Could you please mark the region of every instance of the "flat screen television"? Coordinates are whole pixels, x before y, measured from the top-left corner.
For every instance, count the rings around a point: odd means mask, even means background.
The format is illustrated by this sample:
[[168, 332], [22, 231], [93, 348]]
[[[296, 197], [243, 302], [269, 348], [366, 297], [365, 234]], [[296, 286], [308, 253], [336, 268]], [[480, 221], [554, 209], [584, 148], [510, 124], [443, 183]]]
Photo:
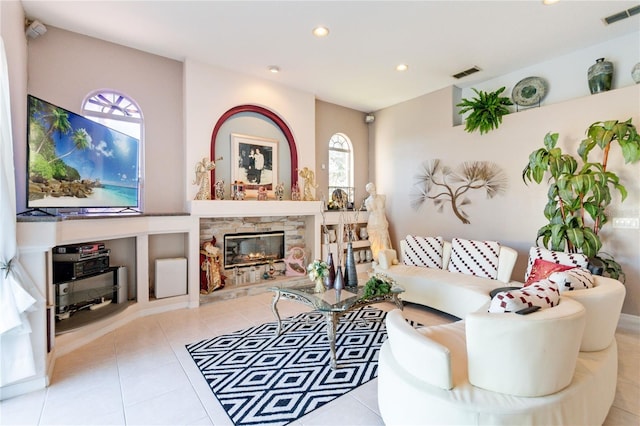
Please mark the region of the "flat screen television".
[[28, 95], [28, 126], [27, 133], [28, 157], [27, 208], [32, 209], [52, 208], [61, 209], [110, 208], [136, 209], [139, 205], [139, 140], [33, 96]]

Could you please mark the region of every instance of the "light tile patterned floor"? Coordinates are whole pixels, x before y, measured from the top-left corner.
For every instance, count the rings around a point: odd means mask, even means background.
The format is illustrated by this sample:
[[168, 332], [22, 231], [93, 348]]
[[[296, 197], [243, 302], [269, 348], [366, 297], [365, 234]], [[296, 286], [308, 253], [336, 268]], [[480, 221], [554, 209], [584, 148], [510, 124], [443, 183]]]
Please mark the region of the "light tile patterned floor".
[[[0, 425], [87, 425], [91, 424], [114, 425], [226, 425], [231, 423], [185, 349], [185, 344], [273, 320], [270, 304], [272, 294], [266, 293], [204, 305], [199, 308], [176, 311], [138, 319], [57, 360], [52, 383], [47, 389], [4, 401], [0, 405]], [[617, 396], [605, 425], [640, 425], [640, 331], [619, 329], [617, 335], [619, 350], [619, 375]], [[293, 425], [382, 425], [377, 403], [377, 379], [299, 419]], [[405, 316], [426, 325], [431, 325], [450, 322], [452, 318], [410, 303], [405, 309]], [[284, 300], [278, 303], [281, 316], [291, 316], [309, 309], [299, 304]], [[394, 308], [392, 304], [376, 305], [386, 310]]]

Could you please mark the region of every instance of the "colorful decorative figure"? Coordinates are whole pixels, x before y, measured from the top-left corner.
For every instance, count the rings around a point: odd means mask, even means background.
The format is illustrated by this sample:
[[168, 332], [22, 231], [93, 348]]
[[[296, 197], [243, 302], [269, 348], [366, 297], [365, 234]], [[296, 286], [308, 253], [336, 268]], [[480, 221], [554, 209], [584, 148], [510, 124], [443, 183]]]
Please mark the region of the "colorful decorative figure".
[[300, 191], [297, 183], [294, 183], [294, 184], [291, 189], [291, 200], [294, 201], [300, 201]]
[[374, 260], [377, 260], [379, 251], [385, 249], [392, 249], [388, 228], [388, 222], [385, 213], [386, 196], [377, 194], [376, 188], [373, 183], [368, 183], [365, 188], [370, 195], [365, 201], [365, 206], [369, 214], [367, 226], [367, 233]]
[[266, 189], [264, 186], [260, 186], [258, 190], [257, 199], [257, 200], [262, 201], [266, 201], [268, 197], [268, 194]]
[[315, 197], [314, 192], [318, 186], [315, 182], [315, 175], [313, 171], [306, 167], [305, 167], [299, 172], [299, 176], [304, 179], [303, 194], [302, 201], [315, 201]]
[[244, 184], [242, 181], [234, 181], [234, 182], [231, 186], [231, 199], [236, 200], [244, 200], [245, 195]]
[[215, 183], [215, 198], [218, 200], [224, 200], [224, 180], [220, 180]]
[[209, 294], [217, 289], [224, 288], [226, 276], [224, 276], [221, 263], [222, 261], [222, 254], [220, 249], [215, 246], [215, 237], [213, 237], [211, 241], [204, 243], [200, 252], [201, 273], [200, 286], [200, 294]]
[[278, 184], [275, 189], [275, 196], [278, 201], [282, 201], [284, 198], [284, 183], [282, 182]]

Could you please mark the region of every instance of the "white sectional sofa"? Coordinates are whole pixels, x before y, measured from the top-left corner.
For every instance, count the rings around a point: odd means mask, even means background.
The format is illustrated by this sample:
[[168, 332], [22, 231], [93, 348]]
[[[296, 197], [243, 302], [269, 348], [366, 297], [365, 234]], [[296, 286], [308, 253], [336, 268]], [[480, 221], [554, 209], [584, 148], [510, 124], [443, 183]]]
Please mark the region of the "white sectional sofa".
[[457, 273], [397, 264], [393, 253], [384, 253], [376, 270], [392, 277], [405, 289], [404, 300], [431, 306], [464, 319], [450, 324], [415, 329], [406, 322], [400, 310], [389, 312], [386, 322], [388, 338], [381, 348], [378, 377], [378, 401], [382, 418], [387, 425], [425, 425], [429, 424], [508, 425], [600, 425], [606, 417], [614, 399], [617, 379], [617, 348], [614, 336], [626, 290], [618, 280], [594, 276], [594, 288], [564, 292], [556, 306], [525, 315], [510, 313], [489, 313], [490, 290], [504, 285], [519, 286], [523, 284], [509, 280], [515, 257], [511, 249], [502, 247], [500, 253], [501, 280], [472, 277]]
[[[401, 294], [401, 300], [428, 306], [463, 319], [468, 313], [476, 311], [487, 304], [490, 300], [489, 293], [496, 288], [508, 286], [522, 286], [522, 283], [510, 282], [511, 276], [517, 257], [517, 253], [514, 249], [504, 246], [500, 246], [497, 269], [497, 278], [493, 279], [464, 274], [457, 272], [448, 272], [447, 267], [450, 260], [452, 247], [450, 242], [445, 241], [443, 245], [442, 260], [442, 269], [409, 266], [399, 263], [394, 250], [384, 250], [379, 253], [379, 259], [375, 271], [386, 275], [394, 279], [405, 291]], [[401, 247], [403, 253], [407, 248], [407, 241], [401, 240]]]

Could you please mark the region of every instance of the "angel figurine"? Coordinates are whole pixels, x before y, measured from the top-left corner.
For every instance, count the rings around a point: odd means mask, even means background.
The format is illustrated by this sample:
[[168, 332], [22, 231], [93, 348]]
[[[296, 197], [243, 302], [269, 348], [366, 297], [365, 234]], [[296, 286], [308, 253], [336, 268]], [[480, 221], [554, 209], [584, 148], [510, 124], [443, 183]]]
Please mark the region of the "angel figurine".
[[[196, 164], [195, 171], [196, 177], [192, 184], [199, 185], [199, 190], [194, 199], [197, 200], [211, 200], [211, 191], [209, 174], [211, 170], [214, 170], [216, 166], [215, 161], [211, 161], [204, 157], [201, 161]], [[222, 160], [222, 157], [215, 160]]]
[[305, 167], [299, 172], [299, 176], [305, 181], [304, 183], [302, 201], [315, 201], [315, 197], [312, 191], [312, 187], [314, 189], [319, 186], [315, 183], [315, 175], [313, 171], [306, 167]]

